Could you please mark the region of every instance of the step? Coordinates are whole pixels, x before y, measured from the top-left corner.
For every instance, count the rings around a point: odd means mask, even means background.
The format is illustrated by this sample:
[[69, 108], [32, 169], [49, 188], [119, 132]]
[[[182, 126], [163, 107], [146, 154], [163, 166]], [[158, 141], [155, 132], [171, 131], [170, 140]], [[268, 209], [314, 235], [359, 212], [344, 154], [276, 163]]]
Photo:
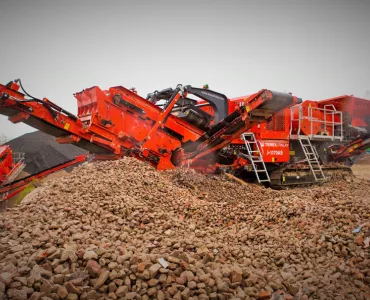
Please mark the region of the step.
[[316, 154], [312, 152], [306, 152], [307, 155], [312, 155], [316, 156]]

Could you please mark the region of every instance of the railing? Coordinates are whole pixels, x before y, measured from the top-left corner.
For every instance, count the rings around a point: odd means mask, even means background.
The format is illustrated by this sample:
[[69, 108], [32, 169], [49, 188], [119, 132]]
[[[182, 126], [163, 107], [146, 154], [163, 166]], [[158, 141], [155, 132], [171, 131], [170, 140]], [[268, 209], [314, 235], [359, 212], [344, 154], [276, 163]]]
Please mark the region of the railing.
[[[334, 105], [325, 105], [324, 108], [309, 107], [309, 119], [310, 121], [314, 120], [315, 122], [320, 123], [320, 134], [316, 135], [312, 135], [312, 138], [327, 138], [333, 140], [338, 140], [343, 141], [343, 131], [342, 112], [335, 109]], [[323, 112], [324, 116], [323, 120], [313, 119], [313, 111], [319, 111]], [[311, 132], [313, 132], [313, 122], [311, 122]], [[330, 132], [330, 128], [331, 130], [331, 135]]]
[[[302, 106], [300, 105], [298, 106], [292, 106], [290, 109], [290, 136], [291, 138], [294, 134], [293, 133], [293, 122], [296, 121], [298, 122], [298, 126], [296, 134], [298, 136], [301, 130], [302, 111]], [[296, 119], [295, 120], [294, 115], [295, 111], [298, 111], [298, 118]]]
[[12, 155], [12, 161], [13, 165], [19, 164], [20, 163], [24, 163], [25, 155], [25, 153], [19, 152], [13, 152]]
[[[295, 135], [293, 132], [293, 122], [298, 122], [296, 134], [298, 138], [301, 134], [301, 124], [303, 119], [308, 120], [310, 127], [310, 133], [312, 133], [307, 135], [312, 139], [324, 140], [343, 140], [343, 117], [341, 111], [337, 111], [333, 105], [325, 105], [324, 108], [312, 107], [308, 107], [308, 114], [306, 115], [303, 114], [302, 106], [295, 106], [291, 107], [290, 134], [291, 137]], [[312, 134], [314, 131], [314, 125], [319, 123], [320, 125], [319, 134]], [[315, 117], [316, 112], [320, 112], [324, 115], [322, 119]], [[294, 116], [298, 109], [298, 117], [294, 119]]]

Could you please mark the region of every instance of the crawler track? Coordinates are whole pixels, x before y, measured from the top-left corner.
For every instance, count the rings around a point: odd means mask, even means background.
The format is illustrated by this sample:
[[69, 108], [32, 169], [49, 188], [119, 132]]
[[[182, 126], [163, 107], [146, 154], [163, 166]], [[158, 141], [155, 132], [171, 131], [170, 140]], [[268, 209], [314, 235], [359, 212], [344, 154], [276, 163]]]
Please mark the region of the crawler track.
[[324, 181], [316, 181], [311, 172], [308, 166], [304, 166], [300, 165], [299, 167], [295, 165], [291, 166], [287, 166], [273, 171], [270, 175], [271, 182], [269, 187], [276, 189], [283, 189], [292, 187], [297, 186], [295, 187], [309, 186], [317, 184], [321, 184], [325, 182], [333, 180], [342, 179], [352, 175], [352, 171], [350, 167], [334, 164], [321, 166], [327, 180]]

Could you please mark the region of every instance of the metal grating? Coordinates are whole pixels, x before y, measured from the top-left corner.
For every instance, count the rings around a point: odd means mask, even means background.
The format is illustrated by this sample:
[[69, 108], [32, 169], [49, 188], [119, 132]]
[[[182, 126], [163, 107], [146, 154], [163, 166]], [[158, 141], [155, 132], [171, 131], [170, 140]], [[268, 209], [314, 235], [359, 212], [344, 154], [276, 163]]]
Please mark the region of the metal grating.
[[272, 131], [285, 131], [285, 117], [284, 110], [283, 110], [274, 115], [274, 116], [271, 121], [266, 124], [266, 129]]

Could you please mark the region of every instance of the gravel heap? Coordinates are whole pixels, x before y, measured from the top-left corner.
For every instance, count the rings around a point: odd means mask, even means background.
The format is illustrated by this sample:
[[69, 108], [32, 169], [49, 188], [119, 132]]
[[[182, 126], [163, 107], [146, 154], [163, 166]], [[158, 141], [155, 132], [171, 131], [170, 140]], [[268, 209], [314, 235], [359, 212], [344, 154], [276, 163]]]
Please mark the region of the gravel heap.
[[40, 131], [36, 131], [34, 132], [25, 134], [8, 142], [8, 143], [14, 152], [20, 152], [25, 153], [25, 160], [26, 166], [24, 171], [30, 174], [34, 174], [72, 159], [79, 155], [88, 153], [84, 150], [71, 144], [59, 144], [54, 137]]
[[368, 244], [370, 240], [370, 188], [367, 182], [352, 178], [311, 188], [280, 191], [245, 185], [231, 181], [225, 176], [204, 176], [187, 169], [160, 173], [145, 164], [129, 158], [113, 162], [99, 162], [76, 168], [67, 176], [47, 183], [27, 196], [20, 206], [9, 209], [0, 216], [0, 299], [173, 299], [370, 299], [370, 261]]

